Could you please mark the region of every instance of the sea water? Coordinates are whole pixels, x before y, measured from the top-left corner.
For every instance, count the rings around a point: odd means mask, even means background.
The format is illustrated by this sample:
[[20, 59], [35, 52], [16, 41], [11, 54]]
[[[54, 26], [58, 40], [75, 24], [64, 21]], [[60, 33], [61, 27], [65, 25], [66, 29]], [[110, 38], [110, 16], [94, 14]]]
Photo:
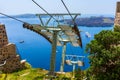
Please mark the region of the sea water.
[[[25, 59], [33, 66], [31, 67], [37, 68], [41, 68], [49, 70], [50, 66], [51, 47], [51, 44], [43, 37], [34, 32], [27, 29], [23, 28], [23, 23], [16, 21], [12, 19], [6, 18], [2, 18], [0, 21], [1, 23], [5, 24], [8, 37], [10, 43], [12, 43], [16, 44], [17, 49], [17, 53], [21, 56], [21, 59]], [[94, 39], [94, 35], [98, 33], [103, 30], [112, 30], [113, 28], [112, 26], [108, 27], [93, 27], [79, 26], [79, 30], [83, 31], [81, 33], [82, 43], [83, 47], [73, 47], [69, 42], [67, 45], [67, 49], [66, 54], [69, 55], [73, 55], [84, 56], [86, 57], [82, 60], [85, 62], [84, 66], [80, 67], [79, 67], [76, 65], [77, 68], [81, 68], [83, 70], [87, 69], [90, 66], [88, 56], [90, 54], [85, 51], [86, 44], [90, 42], [90, 41]], [[56, 71], [59, 71], [60, 69], [61, 55], [62, 51], [62, 47], [57, 47], [56, 54]], [[36, 18], [19, 18], [22, 20], [29, 23], [34, 24], [38, 24], [41, 22]], [[72, 66], [66, 65], [65, 63], [65, 71], [72, 71]], [[90, 38], [86, 37], [86, 36], [85, 32], [89, 32], [91, 36]], [[24, 41], [24, 43], [20, 43], [20, 41]], [[54, 25], [52, 22], [51, 25], [53, 24]]]

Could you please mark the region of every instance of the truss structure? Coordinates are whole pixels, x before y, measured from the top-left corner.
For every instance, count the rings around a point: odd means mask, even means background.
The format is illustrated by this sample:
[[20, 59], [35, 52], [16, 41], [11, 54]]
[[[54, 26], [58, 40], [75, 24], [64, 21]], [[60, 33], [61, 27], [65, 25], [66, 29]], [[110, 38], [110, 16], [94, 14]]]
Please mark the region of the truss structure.
[[[70, 42], [73, 46], [78, 47], [82, 45], [81, 39], [79, 35], [80, 33], [79, 34], [79, 29], [77, 27], [70, 25], [72, 26], [68, 25], [59, 25], [59, 22], [58, 25], [56, 27], [52, 26], [50, 26], [48, 25], [52, 17], [50, 16], [47, 22], [45, 23], [43, 22], [45, 21], [43, 21], [41, 16], [46, 16], [49, 14], [37, 14], [38, 18], [39, 17], [41, 24], [32, 24], [32, 25], [25, 23], [24, 22], [23, 27], [33, 31], [41, 35], [46, 39], [52, 44], [52, 50], [51, 59], [50, 70], [50, 74], [54, 74], [55, 67], [56, 53], [56, 47], [59, 46], [63, 46], [64, 44], [64, 42]], [[50, 14], [50, 15], [59, 17], [62, 16], [69, 15], [69, 14]], [[76, 19], [77, 16], [81, 14], [70, 14], [72, 15], [74, 15], [74, 19]], [[63, 50], [63, 54], [65, 54], [65, 48], [63, 48], [64, 52]], [[65, 55], [61, 56], [64, 57], [65, 57]], [[56, 22], [58, 21], [57, 19]], [[63, 60], [62, 62], [64, 62]]]

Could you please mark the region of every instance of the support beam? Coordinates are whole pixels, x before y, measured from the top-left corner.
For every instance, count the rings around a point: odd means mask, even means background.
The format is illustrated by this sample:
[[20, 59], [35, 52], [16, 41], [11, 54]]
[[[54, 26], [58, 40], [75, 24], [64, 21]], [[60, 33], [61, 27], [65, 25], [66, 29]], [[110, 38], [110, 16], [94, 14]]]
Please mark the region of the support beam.
[[57, 35], [58, 31], [54, 30], [56, 31], [53, 31], [53, 35], [52, 46], [52, 50], [51, 57], [50, 66], [50, 70], [49, 75], [52, 75], [52, 77], [55, 73], [55, 68], [56, 56], [56, 52], [57, 40]]
[[51, 16], [47, 21], [45, 25], [46, 26], [47, 26], [52, 18]]
[[39, 16], [39, 20], [40, 20], [42, 26], [44, 26], [44, 22], [42, 20], [41, 16]]
[[65, 60], [66, 48], [66, 43], [68, 42], [64, 42], [63, 46], [62, 55], [62, 59], [61, 57], [62, 60], [61, 61], [60, 72], [64, 72], [64, 64]]
[[73, 64], [73, 70], [72, 75], [73, 73], [72, 78], [75, 78], [75, 65], [77, 64]]
[[[60, 15], [67, 16], [68, 15], [69, 17], [69, 14], [67, 13], [52, 13], [54, 14], [50, 13], [50, 15], [57, 16], [62, 16]], [[43, 15], [47, 15], [48, 17], [48, 14], [42, 13], [40, 14], [36, 14], [36, 16]], [[79, 13], [71, 13], [71, 15], [82, 15]]]

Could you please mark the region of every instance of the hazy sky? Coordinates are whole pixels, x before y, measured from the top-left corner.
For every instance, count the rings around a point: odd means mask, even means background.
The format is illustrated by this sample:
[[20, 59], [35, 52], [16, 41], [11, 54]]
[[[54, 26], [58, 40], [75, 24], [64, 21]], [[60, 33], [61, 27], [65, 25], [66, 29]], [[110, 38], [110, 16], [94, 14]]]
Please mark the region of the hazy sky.
[[[64, 0], [64, 1], [68, 7], [70, 11], [71, 12], [75, 13], [88, 14], [110, 14], [114, 15], [115, 14], [116, 6], [116, 2], [119, 1], [120, 1], [120, 0]], [[8, 14], [17, 14], [32, 13], [43, 13], [43, 11], [37, 6], [31, 1], [33, 0], [0, 0], [0, 12]], [[34, 0], [37, 2], [45, 9], [50, 13], [67, 13], [67, 12], [61, 2], [61, 0]]]

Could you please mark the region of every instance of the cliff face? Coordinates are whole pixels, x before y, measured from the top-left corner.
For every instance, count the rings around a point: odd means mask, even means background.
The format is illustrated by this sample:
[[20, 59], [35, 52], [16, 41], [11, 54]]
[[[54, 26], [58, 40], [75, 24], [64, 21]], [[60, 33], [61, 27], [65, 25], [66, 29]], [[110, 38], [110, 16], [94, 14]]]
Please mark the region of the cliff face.
[[20, 57], [17, 53], [16, 51], [16, 47], [15, 44], [9, 43], [8, 40], [6, 33], [5, 26], [6, 25], [0, 24], [0, 71], [7, 73], [13, 72], [21, 69], [25, 68], [25, 62], [21, 61], [23, 62], [20, 61]]
[[114, 24], [115, 25], [119, 25], [120, 27], [120, 2], [117, 2], [116, 13]]

